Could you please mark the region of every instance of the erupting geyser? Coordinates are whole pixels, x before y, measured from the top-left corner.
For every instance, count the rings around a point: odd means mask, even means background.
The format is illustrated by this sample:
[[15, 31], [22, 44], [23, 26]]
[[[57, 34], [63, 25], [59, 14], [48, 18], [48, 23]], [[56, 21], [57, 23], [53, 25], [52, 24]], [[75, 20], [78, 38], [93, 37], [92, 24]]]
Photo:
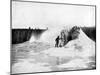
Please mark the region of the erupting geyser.
[[41, 36], [47, 29], [33, 29], [31, 37], [29, 41], [30, 42], [36, 41], [40, 40]]

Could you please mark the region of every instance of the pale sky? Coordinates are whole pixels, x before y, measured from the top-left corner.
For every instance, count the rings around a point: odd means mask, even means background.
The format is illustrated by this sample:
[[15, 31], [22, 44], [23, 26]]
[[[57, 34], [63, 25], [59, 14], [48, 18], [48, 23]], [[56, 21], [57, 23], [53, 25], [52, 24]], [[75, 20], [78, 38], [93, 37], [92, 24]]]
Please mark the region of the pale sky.
[[95, 7], [91, 6], [81, 6], [71, 5], [55, 4], [40, 3], [28, 2], [24, 2], [12, 1], [12, 28], [27, 28], [29, 27], [34, 28], [36, 27], [41, 28], [46, 27], [51, 28], [70, 25], [87, 26], [95, 26]]

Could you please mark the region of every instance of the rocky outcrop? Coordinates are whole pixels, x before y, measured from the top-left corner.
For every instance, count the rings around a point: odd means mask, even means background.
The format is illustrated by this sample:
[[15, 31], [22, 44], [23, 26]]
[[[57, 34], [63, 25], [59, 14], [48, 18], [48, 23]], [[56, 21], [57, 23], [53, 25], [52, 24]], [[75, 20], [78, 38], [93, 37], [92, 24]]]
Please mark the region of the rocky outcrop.
[[[58, 35], [58, 36], [55, 41], [56, 41], [56, 43], [57, 47], [61, 47], [65, 46], [68, 42], [77, 38], [78, 38], [79, 33], [80, 34], [79, 30], [80, 32], [80, 28], [76, 26], [74, 26], [68, 31], [67, 29], [63, 29], [60, 33], [60, 35]], [[58, 37], [59, 37], [59, 38], [58, 39]]]
[[[86, 36], [94, 41], [96, 41], [96, 32], [93, 28], [91, 29], [92, 28], [87, 28], [75, 26], [72, 27], [72, 28], [68, 30], [67, 28], [63, 29], [55, 40], [56, 41], [56, 45], [54, 46], [59, 47], [62, 47], [66, 45], [69, 41], [74, 40], [79, 38], [80, 32], [80, 31], [85, 34], [87, 34], [84, 36]], [[83, 37], [82, 39], [84, 39]], [[92, 34], [92, 32], [93, 32], [93, 33]], [[59, 38], [58, 39], [58, 37], [59, 37]], [[58, 45], [59, 46], [57, 46], [57, 45]]]

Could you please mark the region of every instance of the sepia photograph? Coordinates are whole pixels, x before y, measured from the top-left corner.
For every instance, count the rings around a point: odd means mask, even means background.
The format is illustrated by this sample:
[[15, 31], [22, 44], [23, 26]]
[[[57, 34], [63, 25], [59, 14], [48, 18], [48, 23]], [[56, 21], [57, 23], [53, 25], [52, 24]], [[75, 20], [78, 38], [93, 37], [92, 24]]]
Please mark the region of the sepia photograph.
[[33, 73], [31, 74], [38, 73], [42, 73], [57, 72], [61, 72], [85, 70], [92, 70], [96, 69], [96, 6], [94, 5], [88, 5], [60, 3], [44, 2], [32, 1], [12, 0], [11, 3], [11, 74], [24, 74]]

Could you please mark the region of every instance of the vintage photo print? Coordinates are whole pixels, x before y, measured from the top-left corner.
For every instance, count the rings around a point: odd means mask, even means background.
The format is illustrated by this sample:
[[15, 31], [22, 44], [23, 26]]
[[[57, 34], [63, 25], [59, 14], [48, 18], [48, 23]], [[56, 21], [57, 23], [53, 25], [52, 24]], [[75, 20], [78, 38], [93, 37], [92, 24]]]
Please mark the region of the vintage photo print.
[[96, 69], [96, 6], [94, 5], [88, 5], [60, 3], [39, 2], [33, 1], [28, 1], [12, 0], [11, 3], [11, 74], [19, 74], [38, 73], [52, 72], [69, 71], [87, 70], [91, 70]]

